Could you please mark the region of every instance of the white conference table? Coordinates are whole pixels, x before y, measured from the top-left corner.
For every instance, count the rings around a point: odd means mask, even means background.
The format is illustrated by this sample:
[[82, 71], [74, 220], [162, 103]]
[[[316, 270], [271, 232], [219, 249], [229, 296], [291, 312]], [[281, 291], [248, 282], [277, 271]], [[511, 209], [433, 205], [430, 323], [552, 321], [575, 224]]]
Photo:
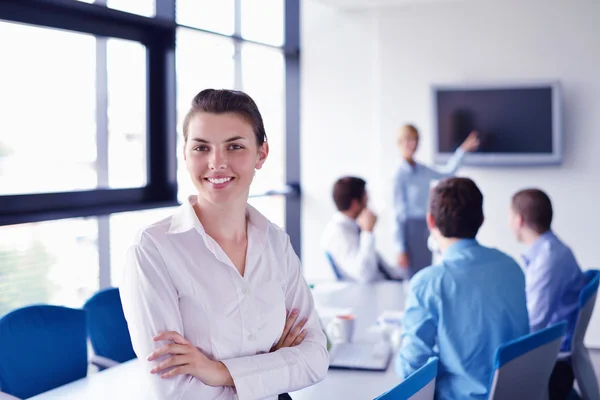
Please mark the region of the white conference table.
[[[317, 284], [313, 291], [316, 307], [324, 323], [328, 322], [327, 314], [339, 309], [351, 309], [356, 317], [356, 331], [355, 340], [364, 340], [367, 335], [367, 331], [375, 322], [380, 313], [385, 310], [394, 310], [399, 311], [403, 309], [405, 296], [402, 284], [395, 282], [383, 282], [371, 285], [361, 285], [332, 282]], [[150, 376], [147, 366], [142, 362], [136, 359], [97, 373], [91, 374], [87, 377], [31, 398], [37, 400], [66, 399], [104, 400], [138, 399], [151, 400], [155, 398], [151, 392]], [[395, 386], [399, 381], [395, 374], [392, 361], [386, 372], [353, 371], [331, 369], [323, 381], [313, 386], [290, 394], [294, 400], [331, 399], [363, 400], [372, 399]]]
[[[329, 322], [326, 317], [328, 309], [333, 308], [342, 309], [346, 308], [351, 309], [356, 318], [355, 334], [354, 341], [366, 340], [368, 329], [374, 325], [381, 312], [387, 310], [400, 311], [404, 309], [405, 289], [401, 283], [388, 281], [369, 285], [364, 285], [341, 283], [330, 283], [316, 286], [313, 290], [316, 307], [325, 326]], [[360, 400], [373, 399], [398, 384], [401, 380], [395, 375], [393, 357], [387, 371], [383, 372], [358, 371], [330, 369], [326, 378], [322, 381], [315, 385], [290, 394], [293, 400], [332, 399]]]

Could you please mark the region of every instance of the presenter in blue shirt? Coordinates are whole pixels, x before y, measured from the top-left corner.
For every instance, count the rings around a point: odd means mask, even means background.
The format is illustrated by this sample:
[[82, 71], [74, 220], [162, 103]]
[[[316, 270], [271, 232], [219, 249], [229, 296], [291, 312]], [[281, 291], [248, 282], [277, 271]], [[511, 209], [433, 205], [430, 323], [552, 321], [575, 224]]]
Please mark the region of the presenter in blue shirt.
[[402, 160], [394, 178], [395, 243], [398, 256], [397, 263], [400, 267], [407, 269], [406, 275], [411, 276], [421, 269], [431, 264], [432, 256], [427, 244], [428, 232], [425, 218], [431, 185], [437, 180], [454, 175], [460, 166], [466, 152], [476, 151], [480, 143], [477, 132], [472, 132], [460, 146], [445, 166], [439, 169], [434, 169], [419, 163], [415, 161], [414, 157], [419, 141], [419, 132], [413, 125], [406, 125], [399, 130], [398, 143], [401, 152]]
[[443, 400], [487, 399], [495, 352], [504, 343], [528, 334], [529, 328], [525, 289], [525, 277], [517, 262], [507, 255], [495, 249], [481, 246], [475, 238], [484, 218], [482, 208], [483, 196], [473, 181], [466, 178], [449, 178], [440, 182], [432, 191], [427, 223], [433, 237], [438, 242], [442, 255], [440, 263], [421, 270], [410, 281], [406, 302], [401, 347], [396, 357], [396, 371], [404, 379], [424, 365], [431, 356], [438, 356], [440, 361], [436, 385], [436, 399]]
[[[528, 246], [523, 258], [525, 269], [527, 302], [531, 333], [561, 322], [566, 321], [569, 325], [560, 351], [569, 351], [577, 316], [579, 294], [586, 283], [586, 279], [578, 264], [572, 251], [551, 230], [553, 211], [551, 201], [547, 194], [538, 189], [526, 189], [518, 192], [513, 196], [509, 214], [509, 224], [517, 240]], [[570, 362], [566, 360], [557, 362], [550, 380], [550, 400], [565, 400], [573, 386], [574, 377]]]

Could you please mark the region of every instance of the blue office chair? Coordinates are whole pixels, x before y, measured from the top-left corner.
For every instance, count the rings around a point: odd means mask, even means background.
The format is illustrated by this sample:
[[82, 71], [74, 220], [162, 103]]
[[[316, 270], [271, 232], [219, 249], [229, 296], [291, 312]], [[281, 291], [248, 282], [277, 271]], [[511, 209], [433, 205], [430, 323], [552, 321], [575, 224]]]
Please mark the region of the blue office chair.
[[495, 363], [492, 373], [492, 380], [488, 400], [494, 400], [528, 399], [541, 398], [547, 391], [550, 377], [566, 331], [567, 323], [563, 322], [515, 340], [500, 346], [495, 355]]
[[96, 357], [92, 357], [92, 362], [97, 365], [102, 369], [120, 363], [130, 360], [136, 357], [132, 345], [127, 323], [123, 312], [122, 305], [118, 288], [111, 288], [97, 292], [87, 301], [83, 307], [86, 312], [89, 337]]
[[585, 274], [588, 282], [581, 292], [579, 297], [578, 312], [570, 348], [571, 352], [565, 352], [558, 355], [558, 360], [565, 360], [570, 358], [575, 378], [582, 396], [584, 399], [595, 400], [600, 400], [600, 391], [594, 368], [587, 349], [584, 344], [584, 340], [591, 317], [593, 313], [600, 281], [600, 271], [596, 270], [587, 270]]
[[434, 400], [436, 378], [438, 370], [438, 357], [432, 357], [425, 365], [408, 377], [394, 388], [378, 397], [374, 400]]
[[335, 276], [338, 281], [343, 281], [344, 279], [332, 256], [329, 252], [326, 252], [325, 254], [328, 261], [330, 265], [331, 266]]
[[87, 376], [88, 361], [87, 356], [87, 338], [85, 314], [83, 310], [47, 305], [35, 305], [14, 310], [0, 319], [0, 390], [19, 398], [28, 398]]

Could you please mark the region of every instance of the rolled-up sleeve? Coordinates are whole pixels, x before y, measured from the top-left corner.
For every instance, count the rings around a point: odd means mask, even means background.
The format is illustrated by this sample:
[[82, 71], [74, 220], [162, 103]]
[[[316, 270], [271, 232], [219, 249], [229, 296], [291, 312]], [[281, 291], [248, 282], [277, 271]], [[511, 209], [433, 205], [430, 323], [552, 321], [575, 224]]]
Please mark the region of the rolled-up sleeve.
[[281, 348], [275, 352], [226, 360], [221, 360], [227, 367], [233, 379], [240, 400], [261, 399], [287, 392], [294, 391], [314, 384], [325, 378], [329, 364], [329, 359], [326, 347], [326, 339], [314, 306], [314, 302], [309, 288], [301, 273], [300, 262], [291, 245], [287, 237], [286, 250], [287, 276], [285, 291], [285, 301], [287, 310], [296, 309], [300, 311], [298, 321], [307, 317], [305, 328], [306, 332], [305, 338], [300, 345], [289, 348]]
[[[182, 319], [178, 304], [178, 294], [170, 278], [164, 261], [158, 249], [149, 237], [142, 234], [139, 242], [128, 250], [124, 276], [120, 291], [123, 309], [128, 325], [134, 350], [137, 356], [147, 364], [149, 370], [167, 357], [163, 357], [153, 362], [147, 362], [146, 358], [151, 352], [165, 344], [164, 342], [154, 342], [153, 337], [161, 332], [170, 331], [176, 331], [185, 337]], [[148, 372], [148, 378], [154, 388], [154, 393], [158, 399], [175, 399], [179, 400], [206, 399], [229, 399], [234, 397], [234, 389], [230, 387], [210, 387], [191, 375], [180, 375], [167, 379], [162, 379], [157, 375], [152, 375]]]
[[462, 164], [466, 154], [464, 150], [459, 147], [454, 153], [444, 166], [434, 169], [429, 169], [433, 179], [441, 179], [453, 176], [458, 170]]

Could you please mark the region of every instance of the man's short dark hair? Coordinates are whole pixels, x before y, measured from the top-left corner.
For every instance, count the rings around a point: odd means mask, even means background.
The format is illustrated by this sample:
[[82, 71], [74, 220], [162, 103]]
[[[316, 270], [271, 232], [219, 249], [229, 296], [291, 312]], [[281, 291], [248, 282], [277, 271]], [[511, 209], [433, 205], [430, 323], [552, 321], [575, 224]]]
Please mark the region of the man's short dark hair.
[[523, 218], [525, 225], [534, 230], [536, 233], [541, 234], [550, 230], [553, 216], [553, 211], [551, 201], [547, 194], [541, 190], [532, 188], [519, 191], [512, 198], [512, 209]]
[[475, 238], [483, 222], [483, 195], [477, 186], [471, 179], [465, 178], [449, 178], [440, 182], [431, 191], [429, 211], [433, 217], [435, 224], [443, 236], [449, 238], [466, 238], [471, 239]]
[[347, 176], [349, 177], [342, 177], [336, 181], [333, 187], [333, 199], [339, 211], [345, 211], [349, 209], [354, 199], [361, 201], [365, 193], [366, 182], [362, 178]]

